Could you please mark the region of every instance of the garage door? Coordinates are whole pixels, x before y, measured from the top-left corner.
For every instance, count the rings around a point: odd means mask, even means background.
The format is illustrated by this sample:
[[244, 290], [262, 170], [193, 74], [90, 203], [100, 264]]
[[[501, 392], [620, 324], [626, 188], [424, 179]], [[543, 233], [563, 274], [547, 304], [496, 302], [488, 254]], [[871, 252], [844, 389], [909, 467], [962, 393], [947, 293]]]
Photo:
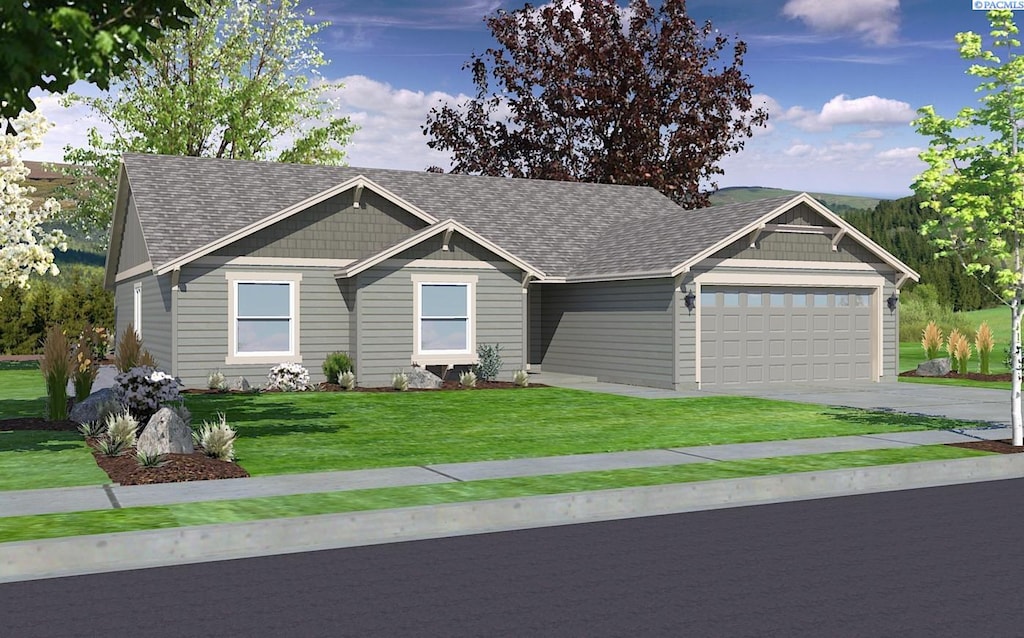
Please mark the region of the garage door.
[[762, 289], [747, 287], [703, 286], [698, 304], [701, 315], [701, 382], [703, 387], [719, 385], [788, 382], [822, 382], [872, 380], [871, 350], [872, 334], [871, 291], [860, 289]]

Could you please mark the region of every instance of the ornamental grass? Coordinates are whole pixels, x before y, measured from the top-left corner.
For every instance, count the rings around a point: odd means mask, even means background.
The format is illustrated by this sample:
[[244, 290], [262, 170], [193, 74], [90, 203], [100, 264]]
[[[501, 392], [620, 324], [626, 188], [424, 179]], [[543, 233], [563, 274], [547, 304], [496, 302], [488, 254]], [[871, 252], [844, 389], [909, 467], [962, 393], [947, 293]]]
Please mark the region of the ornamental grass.
[[937, 359], [943, 343], [943, 338], [942, 331], [934, 321], [930, 321], [923, 331], [921, 344], [926, 352], [927, 360]]
[[975, 343], [975, 347], [978, 353], [980, 361], [980, 373], [986, 375], [990, 374], [990, 356], [994, 346], [994, 339], [991, 330], [985, 321], [979, 327], [976, 333]]
[[40, 361], [40, 369], [45, 379], [48, 398], [48, 418], [52, 421], [62, 421], [67, 419], [67, 384], [71, 373], [72, 363], [72, 353], [71, 344], [60, 325], [53, 325], [48, 328], [43, 349], [43, 355]]

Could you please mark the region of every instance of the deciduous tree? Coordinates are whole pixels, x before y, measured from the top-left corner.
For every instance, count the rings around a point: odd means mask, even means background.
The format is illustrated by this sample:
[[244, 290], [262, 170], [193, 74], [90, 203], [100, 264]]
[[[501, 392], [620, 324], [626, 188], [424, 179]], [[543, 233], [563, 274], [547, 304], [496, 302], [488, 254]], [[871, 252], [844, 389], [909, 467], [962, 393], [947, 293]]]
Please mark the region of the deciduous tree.
[[723, 156], [741, 149], [754, 128], [767, 122], [767, 111], [752, 106], [750, 82], [741, 70], [746, 44], [722, 35], [709, 21], [700, 26], [687, 15], [685, 0], [664, 0], [656, 10], [645, 0], [632, 0], [625, 9], [612, 0], [555, 0], [546, 6], [499, 13], [485, 20], [498, 45], [466, 63], [477, 89], [476, 97], [461, 105], [446, 104], [430, 110], [424, 130], [430, 147], [453, 154], [452, 172], [653, 186], [686, 207], [708, 205], [705, 187], [716, 188], [713, 177], [723, 172], [717, 163]]
[[1021, 44], [1011, 10], [989, 12], [991, 50], [984, 49], [982, 35], [967, 31], [955, 35], [962, 57], [972, 63], [966, 73], [979, 78], [980, 107], [965, 107], [952, 119], [940, 117], [931, 105], [920, 109], [915, 125], [918, 132], [930, 138], [929, 146], [920, 156], [929, 166], [914, 182], [914, 191], [927, 199], [921, 204], [937, 214], [921, 228], [933, 240], [940, 253], [958, 256], [969, 273], [995, 273], [995, 292], [1011, 312], [1011, 418], [1013, 445], [1024, 445], [1024, 426], [1021, 409], [1021, 321], [1024, 297], [1024, 155], [1020, 148], [1021, 123], [1024, 116], [1024, 60], [1019, 53]]
[[163, 31], [182, 27], [193, 14], [184, 0], [123, 0], [117, 3], [106, 0], [0, 0], [0, 79], [0, 120], [13, 119], [23, 111], [35, 111], [35, 104], [28, 94], [34, 87], [61, 94], [76, 80], [85, 80], [106, 90], [111, 79], [124, 70], [126, 64], [145, 51], [144, 45]]
[[197, 15], [184, 30], [169, 33], [150, 44], [150, 59], [131, 63], [110, 95], [96, 98], [71, 95], [70, 100], [85, 103], [111, 127], [112, 133], [106, 136], [92, 128], [87, 148], [67, 148], [64, 159], [77, 167], [70, 170], [78, 186], [72, 194], [78, 205], [75, 221], [81, 229], [107, 233], [121, 152], [130, 151], [182, 155], [340, 165], [344, 160], [344, 148], [355, 128], [347, 117], [335, 117], [333, 104], [324, 93], [341, 85], [322, 81], [316, 71], [327, 63], [313, 38], [328, 23], [308, 21], [313, 11], [300, 11], [295, 0], [187, 0]]

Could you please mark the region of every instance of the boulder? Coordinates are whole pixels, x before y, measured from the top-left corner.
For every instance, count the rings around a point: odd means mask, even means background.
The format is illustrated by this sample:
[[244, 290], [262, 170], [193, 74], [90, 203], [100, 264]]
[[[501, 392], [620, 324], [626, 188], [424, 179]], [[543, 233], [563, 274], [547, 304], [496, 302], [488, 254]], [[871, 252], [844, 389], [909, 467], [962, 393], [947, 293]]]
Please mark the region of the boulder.
[[949, 358], [938, 358], [926, 361], [918, 365], [916, 372], [917, 376], [932, 377], [943, 377], [951, 371], [951, 362]]
[[251, 389], [251, 385], [249, 383], [245, 378], [240, 376], [233, 381], [229, 384], [229, 389], [235, 391], [248, 391]]
[[80, 423], [89, 423], [99, 420], [99, 411], [104, 404], [119, 404], [111, 388], [103, 388], [91, 393], [87, 398], [80, 402], [75, 402], [69, 415], [70, 420]]
[[170, 408], [164, 407], [155, 413], [149, 420], [142, 433], [137, 440], [137, 450], [142, 453], [151, 454], [181, 453], [188, 454], [195, 452], [194, 447], [191, 428]]
[[436, 389], [442, 386], [442, 379], [436, 375], [423, 368], [418, 367], [414, 367], [406, 373], [408, 380], [408, 387], [411, 389]]

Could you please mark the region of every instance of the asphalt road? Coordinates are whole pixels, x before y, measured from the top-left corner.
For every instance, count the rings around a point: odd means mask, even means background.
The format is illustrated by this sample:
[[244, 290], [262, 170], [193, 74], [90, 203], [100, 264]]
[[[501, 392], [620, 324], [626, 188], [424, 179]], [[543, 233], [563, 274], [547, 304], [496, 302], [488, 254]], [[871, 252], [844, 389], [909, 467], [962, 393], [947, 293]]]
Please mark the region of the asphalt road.
[[1024, 479], [627, 520], [0, 585], [0, 635], [9, 638], [81, 636], [550, 636], [1024, 636], [1024, 547], [1020, 541], [1024, 512]]

